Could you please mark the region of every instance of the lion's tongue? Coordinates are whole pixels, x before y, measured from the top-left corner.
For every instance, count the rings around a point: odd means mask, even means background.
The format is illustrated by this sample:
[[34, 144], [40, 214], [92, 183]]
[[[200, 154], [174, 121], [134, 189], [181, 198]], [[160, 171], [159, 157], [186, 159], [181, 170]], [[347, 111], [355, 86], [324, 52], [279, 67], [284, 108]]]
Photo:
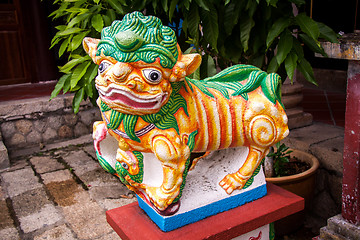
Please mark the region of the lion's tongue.
[[157, 103], [156, 101], [142, 102], [138, 102], [133, 100], [122, 94], [116, 93], [113, 92], [110, 96], [103, 96], [106, 100], [114, 102], [119, 101], [130, 107], [137, 108], [150, 108], [154, 107]]

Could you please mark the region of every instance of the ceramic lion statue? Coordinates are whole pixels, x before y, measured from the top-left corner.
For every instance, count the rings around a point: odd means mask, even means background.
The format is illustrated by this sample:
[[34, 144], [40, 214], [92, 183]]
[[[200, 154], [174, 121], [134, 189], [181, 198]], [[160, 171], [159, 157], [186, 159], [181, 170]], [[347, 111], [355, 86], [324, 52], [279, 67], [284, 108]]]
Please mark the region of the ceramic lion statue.
[[[116, 21], [102, 30], [101, 39], [85, 38], [83, 44], [85, 50], [95, 63], [99, 65], [95, 84], [99, 94], [98, 105], [102, 114], [102, 121], [94, 123], [93, 135], [95, 148], [100, 164], [108, 171], [118, 176], [125, 185], [161, 212], [177, 203], [180, 199], [188, 171], [197, 161], [190, 162], [190, 152], [205, 152], [240, 146], [248, 146], [249, 152], [245, 161], [238, 171], [223, 177], [219, 184], [230, 195], [235, 189], [241, 189], [259, 165], [271, 146], [288, 135], [287, 117], [282, 106], [280, 93], [281, 79], [276, 73], [268, 74], [256, 67], [247, 65], [237, 65], [227, 68], [216, 75], [202, 80], [188, 78], [200, 65], [202, 57], [198, 54], [183, 54], [177, 42], [174, 31], [161, 23], [159, 19], [153, 16], [145, 16], [139, 12], [134, 12], [124, 16], [121, 21]], [[162, 172], [153, 173], [163, 178], [160, 186], [143, 183], [144, 171], [143, 157], [147, 153], [154, 154], [158, 162], [152, 164], [161, 164]], [[105, 155], [106, 145], [102, 144], [109, 138], [116, 139], [117, 149], [113, 158]]]

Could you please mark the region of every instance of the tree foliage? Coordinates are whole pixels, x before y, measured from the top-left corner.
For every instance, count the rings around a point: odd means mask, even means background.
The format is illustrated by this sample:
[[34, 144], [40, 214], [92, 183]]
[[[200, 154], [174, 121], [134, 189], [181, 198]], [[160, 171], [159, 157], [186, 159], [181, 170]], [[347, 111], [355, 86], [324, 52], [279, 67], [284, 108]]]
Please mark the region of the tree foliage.
[[59, 56], [67, 59], [67, 63], [58, 68], [64, 75], [60, 78], [51, 96], [53, 98], [58, 95], [61, 90], [65, 93], [70, 91], [75, 93], [73, 104], [74, 112], [78, 111], [81, 100], [89, 98], [93, 103], [98, 96], [95, 90], [93, 78], [97, 75], [97, 68], [96, 64], [90, 64], [91, 60], [82, 49], [81, 42], [85, 36], [100, 38], [100, 32], [103, 27], [110, 25], [113, 20], [120, 19], [127, 13], [134, 11], [141, 11], [148, 15], [154, 15], [160, 18], [164, 24], [168, 24], [173, 27], [178, 37], [178, 41], [183, 50], [191, 47], [203, 55], [203, 62], [199, 70], [192, 77], [197, 78], [202, 78], [216, 74], [215, 67], [222, 69], [238, 63], [254, 65], [268, 72], [278, 72], [284, 81], [287, 76], [293, 80], [295, 68], [299, 69], [308, 81], [316, 84], [312, 68], [309, 62], [305, 58], [303, 48], [304, 44], [315, 52], [326, 55], [319, 42], [320, 38], [333, 42], [337, 41], [337, 36], [329, 27], [310, 18], [304, 12], [305, 0], [207, 0], [62, 0], [53, 1], [59, 7], [49, 16], [62, 24], [56, 26], [57, 32], [51, 43], [51, 47], [57, 46], [59, 50]]

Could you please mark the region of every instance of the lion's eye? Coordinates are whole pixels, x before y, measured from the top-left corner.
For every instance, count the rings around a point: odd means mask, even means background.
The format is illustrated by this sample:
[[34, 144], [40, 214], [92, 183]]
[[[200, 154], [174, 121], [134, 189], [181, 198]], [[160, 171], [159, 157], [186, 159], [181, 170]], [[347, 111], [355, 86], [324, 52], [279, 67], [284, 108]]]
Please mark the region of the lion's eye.
[[156, 84], [160, 82], [162, 78], [162, 75], [160, 71], [153, 69], [144, 69], [143, 72], [144, 75], [147, 80], [151, 83]]
[[99, 64], [98, 71], [100, 74], [104, 72], [104, 71], [112, 64], [106, 61], [103, 61]]
[[128, 166], [125, 162], [121, 162], [121, 166], [125, 169], [128, 170], [129, 167]]

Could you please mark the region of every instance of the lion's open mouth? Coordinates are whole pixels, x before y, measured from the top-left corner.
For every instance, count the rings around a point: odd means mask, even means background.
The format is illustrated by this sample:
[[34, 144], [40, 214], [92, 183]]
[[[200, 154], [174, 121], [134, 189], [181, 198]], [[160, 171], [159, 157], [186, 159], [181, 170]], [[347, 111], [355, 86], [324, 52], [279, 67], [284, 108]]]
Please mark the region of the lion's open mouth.
[[153, 96], [145, 97], [136, 95], [128, 92], [122, 89], [113, 87], [110, 85], [106, 88], [97, 86], [98, 91], [101, 98], [107, 102], [111, 102], [120, 105], [126, 106], [131, 108], [140, 109], [156, 109], [160, 108], [167, 97], [167, 93], [160, 93]]

